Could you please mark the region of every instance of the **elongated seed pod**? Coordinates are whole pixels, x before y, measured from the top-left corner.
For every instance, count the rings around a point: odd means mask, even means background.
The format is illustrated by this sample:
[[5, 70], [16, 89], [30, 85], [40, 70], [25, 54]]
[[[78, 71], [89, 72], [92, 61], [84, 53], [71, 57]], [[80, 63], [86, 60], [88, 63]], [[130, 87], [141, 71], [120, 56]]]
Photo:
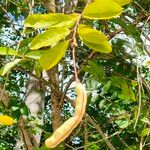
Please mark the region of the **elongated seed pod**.
[[75, 109], [75, 116], [81, 117], [80, 118], [81, 120], [84, 115], [86, 107], [87, 99], [87, 93], [84, 86], [80, 83], [77, 83], [76, 87], [76, 91], [77, 95]]
[[49, 138], [45, 141], [45, 145], [50, 148], [54, 148], [55, 147], [63, 141], [70, 135], [74, 128], [76, 128], [78, 124], [79, 124], [83, 117], [85, 112], [86, 105], [87, 99], [87, 95], [86, 91], [84, 87], [81, 83], [78, 82], [76, 85], [77, 98], [76, 99], [75, 113], [74, 117], [72, 117], [66, 121], [57, 129], [56, 130], [50, 138]]
[[77, 125], [78, 121], [77, 123], [77, 119], [76, 117], [72, 117], [66, 121], [54, 132], [52, 136], [45, 141], [45, 145], [50, 148], [54, 148], [55, 147], [69, 136], [73, 130]]

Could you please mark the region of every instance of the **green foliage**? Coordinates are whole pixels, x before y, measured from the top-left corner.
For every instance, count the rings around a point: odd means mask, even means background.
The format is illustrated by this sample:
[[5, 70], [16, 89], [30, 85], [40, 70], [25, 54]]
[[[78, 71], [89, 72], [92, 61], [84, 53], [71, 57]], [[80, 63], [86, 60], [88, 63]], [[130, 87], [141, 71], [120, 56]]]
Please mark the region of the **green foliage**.
[[150, 130], [150, 128], [146, 128], [141, 132], [141, 136], [149, 136]]
[[0, 47], [0, 55], [17, 55], [17, 53], [14, 49], [6, 47]]
[[58, 44], [46, 51], [45, 52], [41, 57], [39, 61], [40, 65], [46, 70], [50, 69], [58, 63], [62, 58], [63, 57], [68, 46], [68, 41], [64, 41], [66, 42], [62, 42]]
[[75, 21], [76, 21], [77, 17], [72, 17], [68, 15], [60, 13], [51, 13], [47, 14], [34, 14], [29, 16], [25, 21], [25, 25], [26, 27], [41, 28], [47, 28], [51, 27], [50, 28], [54, 27], [63, 28], [69, 28], [74, 25]]
[[103, 81], [105, 78], [105, 74], [103, 70], [96, 62], [92, 61], [88, 61], [88, 65], [83, 68], [83, 70], [89, 73], [95, 77], [98, 81], [103, 82]]
[[6, 64], [2, 67], [0, 71], [0, 75], [3, 76], [11, 70], [15, 65], [19, 63], [22, 59], [16, 59]]
[[119, 95], [118, 94], [119, 98], [130, 101], [135, 101], [135, 96], [130, 84], [130, 82], [128, 82], [128, 81], [118, 77], [114, 77], [114, 75], [111, 79], [113, 85], [122, 89], [122, 91]]
[[[40, 130], [42, 134], [39, 147], [34, 147], [35, 150], [46, 150], [44, 142], [52, 133], [52, 122], [54, 118], [52, 116], [52, 106], [51, 99], [53, 95], [57, 97], [58, 101], [64, 102], [61, 108], [61, 116], [63, 121], [73, 115], [74, 110], [67, 101], [67, 96], [71, 99], [75, 99], [75, 95], [72, 88], [74, 84], [69, 88], [65, 86], [73, 81], [74, 72], [72, 56], [72, 49], [75, 48], [75, 65], [79, 71], [78, 78], [85, 84], [88, 95], [88, 102], [86, 112], [95, 122], [99, 126], [109, 142], [113, 145], [116, 150], [137, 150], [141, 148], [144, 150], [150, 149], [150, 117], [149, 86], [150, 82], [149, 59], [147, 60], [146, 48], [149, 43], [148, 35], [149, 31], [149, 6], [150, 0], [141, 1], [139, 0], [95, 0], [91, 2], [86, 6], [85, 0], [80, 0], [77, 5], [73, 5], [70, 1], [59, 2], [56, 7], [58, 13], [48, 13], [47, 1], [34, 1], [34, 7], [31, 9], [33, 14], [28, 15], [29, 9], [28, 5], [32, 6], [30, 2], [18, 0], [19, 1], [11, 0], [9, 2], [2, 0], [0, 5], [1, 9], [0, 16], [0, 61], [1, 65], [0, 82], [4, 87], [10, 100], [8, 107], [4, 107], [0, 100], [0, 113], [12, 116], [17, 124], [20, 117], [24, 116], [26, 129], [34, 135]], [[96, 126], [92, 125], [88, 120], [86, 116], [81, 123], [67, 139], [67, 140], [55, 149], [80, 149], [97, 150], [102, 149], [107, 150], [109, 148]], [[28, 92], [28, 85], [31, 77], [37, 78], [35, 82], [40, 82], [40, 87], [36, 92], [44, 95], [42, 98], [45, 104], [43, 110], [44, 115], [43, 120], [43, 125], [38, 125], [37, 121], [37, 117], [31, 115], [31, 111], [25, 103]], [[18, 126], [14, 125], [9, 127], [0, 126], [0, 149], [4, 150], [14, 149], [16, 142], [20, 137]], [[49, 72], [54, 66], [56, 71], [54, 75], [58, 78], [59, 83], [55, 82], [51, 77], [50, 80], [43, 75], [43, 69]], [[36, 99], [32, 102], [37, 102], [37, 106], [44, 106]], [[25, 28], [21, 25], [24, 23]], [[63, 99], [65, 95], [65, 102]]]
[[122, 13], [122, 8], [116, 3], [112, 0], [94, 0], [94, 2], [90, 4], [84, 9], [83, 14], [84, 17], [90, 19], [109, 19], [119, 15]]
[[35, 37], [32, 42], [30, 46], [31, 49], [33, 50], [38, 49], [45, 46], [49, 46], [56, 43], [57, 42], [64, 38], [70, 33], [69, 29], [65, 28], [51, 28], [49, 29], [45, 32]]
[[131, 2], [133, 0], [112, 0], [117, 3], [121, 6], [123, 6]]
[[110, 53], [111, 51], [112, 50], [107, 38], [105, 35], [97, 30], [95, 30], [91, 28], [90, 27], [83, 24], [82, 23], [79, 27], [79, 31], [78, 32], [79, 36], [84, 43], [86, 45], [91, 48], [95, 51], [106, 53]]
[[31, 59], [39, 60], [45, 51], [43, 50], [38, 50], [34, 51], [28, 51], [21, 57], [33, 58]]

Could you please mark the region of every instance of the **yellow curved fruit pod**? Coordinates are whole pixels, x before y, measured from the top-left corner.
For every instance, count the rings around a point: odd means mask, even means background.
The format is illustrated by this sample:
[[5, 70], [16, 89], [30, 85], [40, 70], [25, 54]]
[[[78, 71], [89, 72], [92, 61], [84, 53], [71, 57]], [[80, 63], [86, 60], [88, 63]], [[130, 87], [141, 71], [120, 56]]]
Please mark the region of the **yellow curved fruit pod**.
[[5, 125], [12, 125], [14, 122], [13, 118], [6, 115], [0, 115], [0, 124]]

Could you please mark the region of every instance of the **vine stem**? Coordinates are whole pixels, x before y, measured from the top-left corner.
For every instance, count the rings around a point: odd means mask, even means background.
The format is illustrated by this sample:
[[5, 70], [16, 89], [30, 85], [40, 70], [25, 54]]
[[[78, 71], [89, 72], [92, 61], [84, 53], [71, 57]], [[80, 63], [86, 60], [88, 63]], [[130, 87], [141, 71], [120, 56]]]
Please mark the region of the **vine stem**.
[[75, 79], [77, 81], [79, 81], [77, 72], [76, 61], [75, 51], [75, 47], [73, 47], [72, 50], [73, 64], [74, 69]]
[[136, 127], [137, 123], [140, 116], [142, 101], [142, 96], [141, 89], [142, 85], [141, 74], [141, 60], [140, 63], [140, 67], [138, 63], [139, 58], [137, 55], [137, 61], [136, 59], [137, 67], [137, 75], [138, 89], [138, 97], [139, 101], [138, 104], [139, 102], [138, 107], [137, 114], [134, 126], [134, 130]]
[[76, 54], [75, 56], [76, 50], [77, 45], [78, 47], [76, 38], [77, 30], [77, 29], [79, 25], [80, 21], [82, 17], [82, 14], [80, 14], [77, 21], [73, 30], [73, 34], [71, 46], [72, 50], [73, 65], [74, 69], [75, 77], [76, 82], [78, 82], [79, 81], [78, 76], [76, 64]]
[[[73, 30], [73, 35], [71, 45], [72, 51], [73, 65], [75, 74], [75, 78], [76, 82], [79, 82], [78, 74], [76, 64], [76, 54], [75, 56], [76, 50], [77, 45], [78, 47], [76, 36], [78, 27], [80, 23], [81, 18], [82, 20], [83, 11], [79, 16], [77, 21]], [[84, 7], [86, 8], [90, 2], [87, 2], [86, 6]]]

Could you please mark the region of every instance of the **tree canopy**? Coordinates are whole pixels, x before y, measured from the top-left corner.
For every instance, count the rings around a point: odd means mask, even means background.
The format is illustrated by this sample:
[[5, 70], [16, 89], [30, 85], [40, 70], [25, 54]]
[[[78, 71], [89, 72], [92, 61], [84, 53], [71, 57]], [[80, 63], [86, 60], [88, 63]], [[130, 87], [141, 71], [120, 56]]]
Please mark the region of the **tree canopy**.
[[18, 150], [46, 150], [50, 149], [63, 150], [76, 150], [80, 149], [91, 150], [146, 150], [150, 149], [150, 48], [150, 0], [77, 0], [0, 0], [0, 6], [1, 10], [0, 15], [0, 112], [0, 149], [5, 150], [11, 149]]

